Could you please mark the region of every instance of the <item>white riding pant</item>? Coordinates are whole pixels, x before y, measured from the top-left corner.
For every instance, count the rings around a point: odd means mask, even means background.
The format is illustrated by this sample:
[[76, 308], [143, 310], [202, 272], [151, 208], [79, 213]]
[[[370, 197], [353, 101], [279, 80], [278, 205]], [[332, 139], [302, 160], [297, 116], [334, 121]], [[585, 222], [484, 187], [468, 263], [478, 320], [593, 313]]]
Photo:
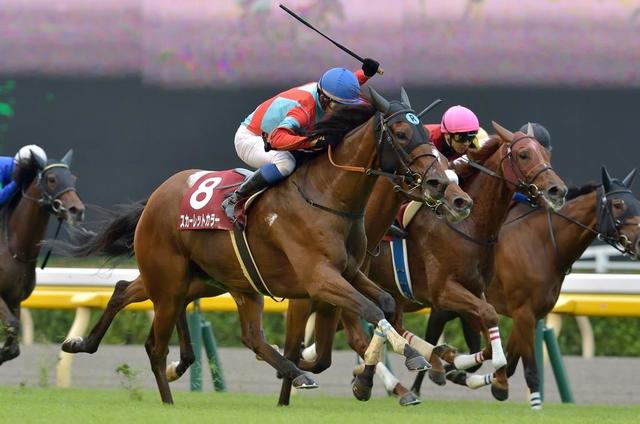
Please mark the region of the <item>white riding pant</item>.
[[240, 159], [250, 166], [257, 169], [266, 164], [273, 163], [278, 169], [282, 176], [287, 176], [292, 173], [295, 168], [296, 163], [295, 159], [291, 153], [287, 151], [280, 151], [272, 150], [267, 153], [264, 149], [264, 143], [262, 137], [251, 132], [246, 126], [241, 124], [238, 129], [235, 135], [234, 143], [236, 151]]

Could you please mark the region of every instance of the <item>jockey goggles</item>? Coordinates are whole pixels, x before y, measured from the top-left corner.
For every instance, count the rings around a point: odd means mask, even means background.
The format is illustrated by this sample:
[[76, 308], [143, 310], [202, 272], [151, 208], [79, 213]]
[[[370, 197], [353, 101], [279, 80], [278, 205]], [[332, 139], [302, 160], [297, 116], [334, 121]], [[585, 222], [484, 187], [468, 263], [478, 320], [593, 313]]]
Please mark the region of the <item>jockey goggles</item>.
[[459, 144], [476, 146], [477, 131], [472, 132], [460, 133], [450, 133], [449, 135], [452, 141]]

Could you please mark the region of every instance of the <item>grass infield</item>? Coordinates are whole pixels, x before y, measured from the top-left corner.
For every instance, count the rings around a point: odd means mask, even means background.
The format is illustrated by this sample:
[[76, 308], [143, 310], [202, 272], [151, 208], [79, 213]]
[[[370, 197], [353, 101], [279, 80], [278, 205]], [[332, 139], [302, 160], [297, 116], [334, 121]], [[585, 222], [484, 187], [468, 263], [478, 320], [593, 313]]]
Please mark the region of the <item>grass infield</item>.
[[582, 405], [545, 404], [542, 411], [532, 412], [526, 403], [462, 401], [424, 401], [421, 405], [401, 408], [393, 398], [375, 398], [366, 403], [347, 398], [296, 395], [292, 400], [292, 405], [285, 408], [276, 407], [277, 396], [233, 393], [205, 393], [174, 392], [175, 406], [161, 405], [157, 392], [149, 390], [62, 389], [0, 386], [0, 422], [7, 423], [178, 423], [257, 423], [261, 424], [280, 423], [368, 423], [463, 423], [467, 424], [496, 423], [580, 423], [637, 423], [640, 416], [640, 406]]

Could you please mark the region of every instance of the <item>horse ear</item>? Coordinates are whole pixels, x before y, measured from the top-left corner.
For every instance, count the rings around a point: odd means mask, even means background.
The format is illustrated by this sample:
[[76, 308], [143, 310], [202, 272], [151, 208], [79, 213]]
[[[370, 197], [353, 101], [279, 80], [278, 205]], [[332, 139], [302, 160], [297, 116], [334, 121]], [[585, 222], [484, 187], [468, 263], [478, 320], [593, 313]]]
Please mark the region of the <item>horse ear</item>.
[[38, 168], [36, 169], [44, 169], [46, 165], [46, 161], [41, 157], [33, 152], [33, 150], [30, 150], [31, 154], [31, 160], [33, 164]]
[[627, 188], [630, 188], [636, 173], [637, 169], [635, 167], [624, 179], [622, 182]]
[[66, 165], [70, 167], [73, 156], [73, 149], [69, 149], [69, 151], [65, 154], [61, 160], [61, 164], [62, 163]]
[[402, 103], [411, 108], [410, 100], [409, 99], [408, 95], [405, 90], [404, 87], [401, 87], [401, 99]]
[[602, 181], [605, 192], [608, 192], [610, 188], [612, 179], [609, 174], [605, 166], [602, 166]]
[[536, 136], [534, 134], [533, 128], [531, 123], [529, 122], [527, 126], [527, 134], [525, 134], [529, 137], [532, 137]]
[[492, 125], [496, 132], [502, 140], [507, 142], [511, 142], [513, 138], [513, 133], [500, 125], [496, 122], [492, 120]]
[[372, 88], [368, 87], [373, 106], [379, 111], [385, 114], [389, 111], [390, 105], [389, 101], [386, 100], [383, 96], [378, 93]]

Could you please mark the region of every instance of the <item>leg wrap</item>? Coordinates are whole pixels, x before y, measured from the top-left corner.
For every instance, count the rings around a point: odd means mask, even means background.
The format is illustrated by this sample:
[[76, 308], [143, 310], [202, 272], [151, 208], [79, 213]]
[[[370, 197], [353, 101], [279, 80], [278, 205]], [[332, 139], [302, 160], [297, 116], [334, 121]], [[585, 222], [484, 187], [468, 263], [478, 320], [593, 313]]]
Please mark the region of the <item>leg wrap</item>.
[[507, 362], [502, 346], [498, 327], [494, 327], [489, 329], [489, 337], [491, 345], [492, 351], [492, 364], [496, 370], [501, 368], [506, 365]]
[[378, 330], [383, 333], [393, 348], [394, 352], [404, 355], [404, 348], [406, 344], [408, 344], [407, 340], [400, 336], [397, 332], [386, 319], [381, 319], [378, 324]]
[[408, 341], [409, 345], [416, 349], [420, 354], [426, 358], [430, 358], [434, 349], [434, 345], [427, 342], [419, 337], [408, 331], [404, 331], [403, 337]]
[[478, 352], [474, 354], [459, 355], [454, 358], [454, 364], [456, 368], [461, 370], [465, 370], [482, 363], [484, 361], [483, 352]]
[[493, 373], [483, 375], [473, 374], [468, 376], [466, 381], [468, 388], [475, 389], [486, 386], [491, 384], [494, 377]]
[[376, 330], [368, 347], [365, 352], [364, 363], [368, 365], [374, 366], [380, 361], [384, 346], [386, 340], [383, 334]]
[[315, 346], [315, 343], [308, 347], [303, 350], [301, 354], [302, 358], [307, 361], [312, 362], [316, 361], [317, 359], [316, 344]]
[[530, 395], [530, 400], [531, 408], [534, 410], [541, 410], [542, 408], [542, 402], [541, 397], [539, 392], [532, 392]]
[[384, 385], [387, 392], [392, 392], [399, 381], [381, 361], [376, 364], [376, 374], [382, 381]]

